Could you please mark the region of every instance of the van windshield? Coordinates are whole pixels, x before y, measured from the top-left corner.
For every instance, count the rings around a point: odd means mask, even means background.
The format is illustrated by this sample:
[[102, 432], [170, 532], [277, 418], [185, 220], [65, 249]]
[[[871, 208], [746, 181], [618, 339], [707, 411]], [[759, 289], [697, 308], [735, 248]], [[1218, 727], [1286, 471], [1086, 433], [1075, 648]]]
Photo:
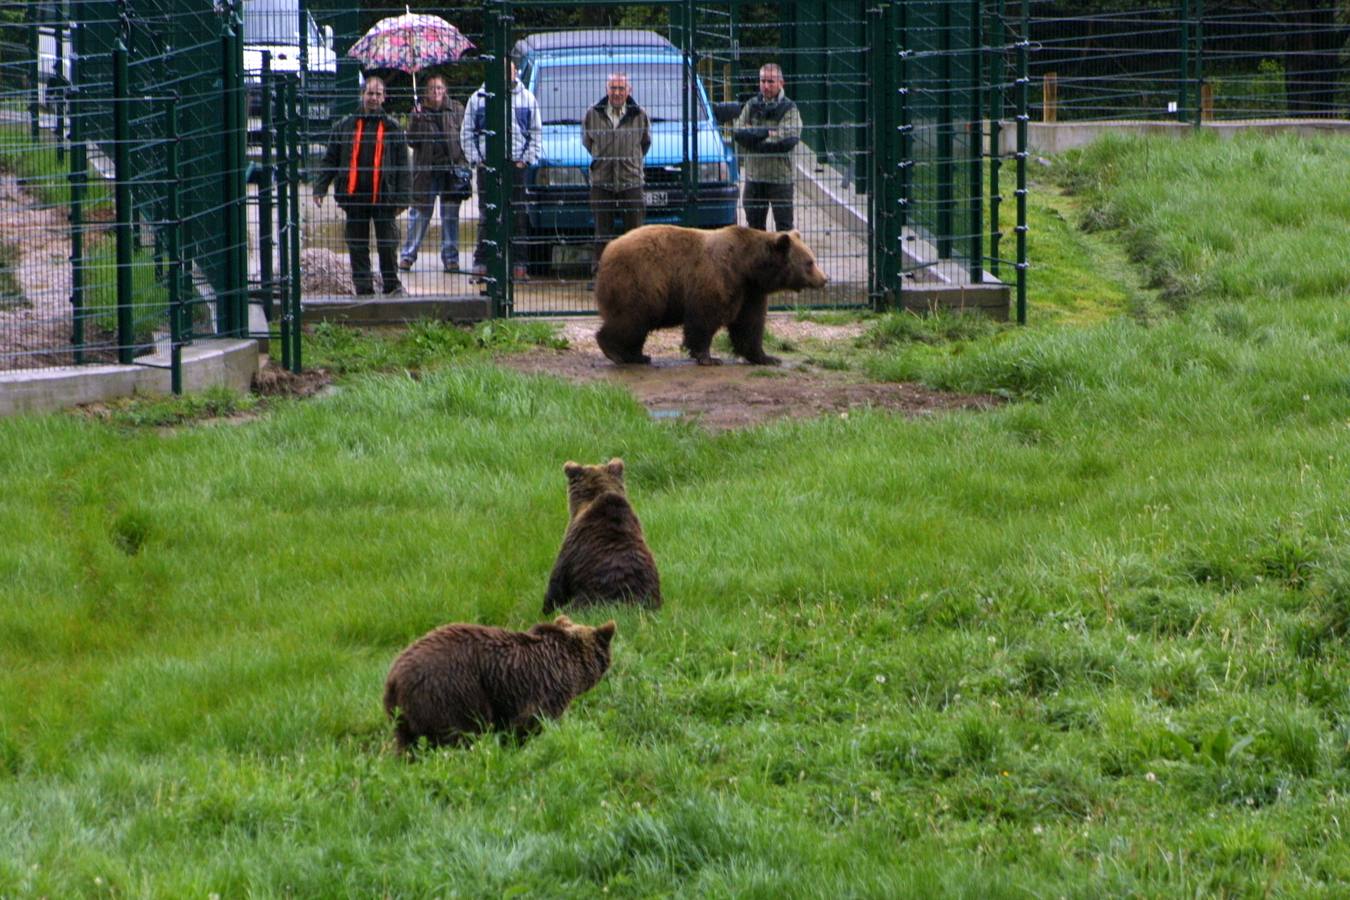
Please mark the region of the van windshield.
[[[682, 67], [678, 62], [658, 63], [563, 65], [540, 65], [533, 90], [539, 103], [543, 124], [579, 124], [587, 109], [605, 97], [608, 77], [611, 73], [622, 72], [628, 75], [633, 100], [645, 110], [652, 121], [680, 121], [684, 118], [681, 97]], [[710, 110], [700, 101], [697, 90], [691, 90], [691, 101], [697, 117], [707, 120]]]

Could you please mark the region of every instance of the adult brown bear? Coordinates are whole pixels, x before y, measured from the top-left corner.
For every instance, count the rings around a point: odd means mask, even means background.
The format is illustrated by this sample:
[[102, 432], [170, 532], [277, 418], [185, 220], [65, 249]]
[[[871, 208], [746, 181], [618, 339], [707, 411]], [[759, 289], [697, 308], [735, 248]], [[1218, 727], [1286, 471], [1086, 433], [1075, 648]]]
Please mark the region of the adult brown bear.
[[770, 233], [741, 226], [728, 226], [711, 231], [667, 225], [651, 225], [638, 228], [612, 241], [603, 252], [596, 277], [596, 299], [602, 322], [595, 339], [606, 356], [618, 364], [648, 364], [651, 358], [642, 352], [647, 335], [653, 330], [683, 325], [684, 347], [701, 366], [721, 363], [708, 352], [717, 329], [727, 327], [734, 351], [752, 364], [776, 365], [781, 361], [764, 353], [762, 343], [769, 295], [778, 291], [822, 287], [828, 280], [797, 232]]

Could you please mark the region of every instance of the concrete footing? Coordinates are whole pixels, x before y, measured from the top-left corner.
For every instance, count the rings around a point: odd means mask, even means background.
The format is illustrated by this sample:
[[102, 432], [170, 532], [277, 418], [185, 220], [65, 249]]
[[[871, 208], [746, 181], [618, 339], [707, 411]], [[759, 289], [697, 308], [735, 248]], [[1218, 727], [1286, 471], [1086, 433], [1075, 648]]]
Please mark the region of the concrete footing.
[[[92, 365], [0, 372], [0, 415], [52, 411], [89, 403], [102, 402], [137, 395], [167, 395], [171, 393], [170, 359], [167, 352], [158, 352], [140, 358], [132, 365]], [[221, 385], [240, 392], [248, 391], [259, 366], [258, 344], [255, 340], [212, 339], [200, 340], [182, 348], [182, 379], [184, 391], [199, 391]]]

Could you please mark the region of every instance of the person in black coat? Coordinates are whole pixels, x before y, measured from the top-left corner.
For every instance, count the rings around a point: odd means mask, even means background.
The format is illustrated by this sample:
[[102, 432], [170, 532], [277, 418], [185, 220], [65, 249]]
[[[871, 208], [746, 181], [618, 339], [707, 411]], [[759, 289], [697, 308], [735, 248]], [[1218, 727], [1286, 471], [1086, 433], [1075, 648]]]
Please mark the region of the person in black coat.
[[404, 293], [398, 275], [399, 228], [395, 218], [407, 207], [408, 179], [407, 141], [398, 122], [384, 112], [385, 86], [383, 79], [368, 76], [362, 90], [360, 111], [339, 121], [334, 127], [318, 177], [313, 186], [313, 203], [322, 208], [330, 183], [334, 188], [335, 199], [346, 216], [344, 233], [351, 265], [352, 280], [356, 295], [371, 295], [374, 291], [369, 252], [370, 227], [374, 228], [383, 292], [386, 296]]

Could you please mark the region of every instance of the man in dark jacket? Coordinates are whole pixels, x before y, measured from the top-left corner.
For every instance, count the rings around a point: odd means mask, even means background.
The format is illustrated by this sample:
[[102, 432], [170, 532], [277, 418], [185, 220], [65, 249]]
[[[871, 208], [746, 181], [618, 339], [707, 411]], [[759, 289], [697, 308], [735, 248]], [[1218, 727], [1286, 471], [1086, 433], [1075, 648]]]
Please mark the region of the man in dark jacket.
[[395, 120], [383, 112], [385, 85], [381, 78], [367, 77], [362, 92], [360, 111], [339, 121], [333, 128], [320, 173], [313, 186], [313, 203], [322, 207], [329, 185], [333, 184], [336, 201], [347, 217], [344, 232], [351, 264], [352, 281], [357, 295], [374, 294], [368, 244], [372, 224], [375, 234], [384, 295], [401, 295], [403, 291], [398, 275], [397, 260], [399, 233], [396, 217], [407, 205], [408, 181], [407, 146], [403, 131]]
[[399, 268], [406, 270], [412, 267], [433, 216], [437, 199], [441, 205], [441, 260], [445, 272], [459, 272], [459, 205], [472, 195], [471, 174], [460, 139], [464, 108], [459, 101], [447, 98], [446, 80], [435, 74], [426, 83], [426, 101], [411, 114], [408, 138], [414, 156], [413, 193], [406, 237], [400, 253]]
[[760, 92], [746, 103], [734, 125], [733, 138], [741, 150], [745, 180], [742, 201], [749, 227], [765, 230], [771, 206], [776, 230], [789, 232], [794, 226], [794, 170], [789, 153], [800, 139], [802, 124], [797, 106], [785, 95], [782, 69], [771, 62], [761, 67], [759, 74]]
[[592, 273], [607, 243], [619, 234], [618, 221], [622, 218], [624, 232], [645, 224], [643, 160], [651, 145], [650, 123], [648, 115], [630, 96], [630, 85], [625, 73], [613, 73], [607, 79], [607, 95], [586, 112], [583, 121], [583, 145], [593, 158], [590, 167], [590, 202], [595, 223], [595, 246]]

